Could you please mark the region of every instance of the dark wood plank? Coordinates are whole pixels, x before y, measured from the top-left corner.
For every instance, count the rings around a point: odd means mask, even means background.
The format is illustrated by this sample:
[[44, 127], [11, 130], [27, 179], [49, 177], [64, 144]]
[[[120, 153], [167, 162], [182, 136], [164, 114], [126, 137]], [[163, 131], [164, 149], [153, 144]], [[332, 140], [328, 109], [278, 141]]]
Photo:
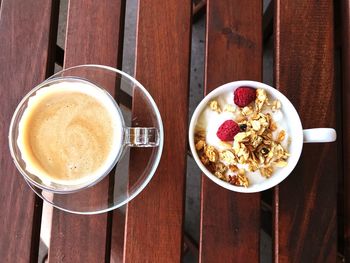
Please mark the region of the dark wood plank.
[[[123, 22], [122, 22], [125, 4], [125, 0], [111, 1], [101, 1], [86, 0], [82, 1], [70, 1], [69, 5], [64, 65], [65, 68], [80, 64], [101, 64], [116, 67], [121, 66], [121, 35]], [[107, 224], [108, 218], [107, 213], [99, 215], [89, 216], [80, 216], [71, 214], [54, 209], [53, 216], [51, 239], [49, 255], [49, 260], [55, 262], [104, 262], [106, 258], [108, 261], [110, 251], [105, 250], [111, 246], [108, 243], [110, 233]], [[108, 190], [108, 179], [105, 182], [99, 183], [102, 192]], [[88, 197], [92, 204], [98, 200], [98, 189], [95, 194]], [[107, 87], [108, 91], [115, 96], [115, 83]]]
[[[225, 83], [237, 80], [246, 79], [261, 81], [262, 77], [262, 1], [257, 0], [244, 2], [237, 0], [209, 0], [207, 4], [207, 41], [205, 91], [207, 93]], [[217, 262], [218, 258], [222, 262], [246, 262], [249, 258], [249, 262], [259, 262], [260, 205], [260, 194], [242, 194], [229, 191], [218, 186], [203, 175], [202, 180], [201, 215], [200, 262]]]
[[[334, 85], [333, 4], [332, 0], [323, 1], [311, 0], [304, 1], [286, 0], [275, 0], [275, 86], [288, 97], [295, 106], [300, 115], [304, 128], [321, 127], [335, 127], [335, 89]], [[275, 262], [335, 262], [337, 249], [336, 230], [336, 211], [337, 205], [336, 198], [337, 176], [336, 157], [336, 143], [331, 144], [305, 144], [301, 158], [295, 170], [280, 186], [275, 189], [275, 246]]]
[[50, 22], [58, 15], [53, 15], [53, 10], [57, 11], [57, 3], [44, 0], [37, 1], [3, 0], [1, 4], [0, 27], [0, 100], [0, 144], [1, 150], [0, 165], [1, 169], [0, 200], [0, 257], [2, 262], [37, 262], [41, 214], [41, 202], [30, 189], [14, 166], [8, 147], [8, 133], [10, 120], [17, 105], [24, 95], [36, 85], [43, 81], [47, 73], [46, 69], [52, 57], [50, 51], [51, 45], [55, 43], [55, 37], [50, 32]]
[[349, 122], [350, 114], [350, 50], [349, 46], [350, 40], [350, 2], [347, 0], [341, 0], [341, 12], [342, 23], [341, 27], [342, 31], [342, 83], [343, 91], [342, 95], [343, 101], [343, 119], [342, 123], [343, 127], [343, 156], [344, 164], [343, 168], [344, 174], [344, 201], [345, 205], [344, 220], [344, 254], [347, 261], [350, 261], [350, 176], [349, 178], [350, 165], [349, 161], [350, 157], [350, 124]]
[[[158, 106], [163, 119], [165, 138], [164, 147], [161, 162], [154, 177], [141, 194], [128, 204], [126, 223], [126, 239], [124, 251], [124, 262], [181, 262], [183, 218], [184, 210], [184, 192], [186, 157], [189, 71], [190, 53], [191, 0], [145, 0], [139, 1], [136, 58], [136, 77], [148, 90], [153, 97]], [[142, 117], [142, 107], [138, 105], [136, 96], [134, 103], [133, 112]], [[135, 163], [143, 156], [141, 151], [132, 156]]]

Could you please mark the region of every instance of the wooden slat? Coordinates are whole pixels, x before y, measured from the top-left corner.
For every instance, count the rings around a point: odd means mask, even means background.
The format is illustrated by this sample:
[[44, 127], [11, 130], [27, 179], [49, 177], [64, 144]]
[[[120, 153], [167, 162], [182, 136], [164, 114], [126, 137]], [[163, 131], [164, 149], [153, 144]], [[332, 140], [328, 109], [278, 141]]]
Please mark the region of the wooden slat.
[[342, 95], [343, 101], [343, 119], [342, 123], [343, 127], [343, 157], [344, 185], [345, 187], [344, 194], [345, 211], [344, 216], [344, 231], [345, 229], [344, 238], [344, 254], [347, 261], [350, 261], [350, 179], [349, 175], [350, 167], [349, 161], [350, 157], [350, 124], [349, 120], [350, 116], [350, 50], [349, 46], [350, 40], [350, 2], [347, 0], [341, 0], [342, 20], [342, 26], [341, 24], [342, 32], [342, 81], [343, 91]]
[[[335, 102], [333, 44], [333, 1], [301, 0], [275, 0], [275, 86], [288, 97], [295, 106], [300, 115], [304, 128], [323, 127], [335, 127]], [[299, 163], [293, 173], [280, 186], [275, 189], [275, 252], [275, 262], [335, 262], [337, 246], [336, 233], [336, 191], [337, 183], [336, 152], [336, 143], [330, 144], [305, 144]]]
[[[209, 0], [207, 4], [207, 38], [205, 92], [207, 93], [225, 83], [237, 80], [246, 79], [261, 81], [262, 77], [262, 1], [256, 0], [252, 1], [226, 0]], [[218, 186], [203, 175], [202, 180], [201, 215], [200, 262], [247, 262], [259, 262], [260, 206], [260, 194], [242, 194], [229, 191]]]
[[18, 103], [27, 92], [45, 79], [47, 67], [52, 58], [49, 51], [51, 44], [55, 44], [55, 36], [50, 33], [50, 22], [54, 16], [56, 19], [58, 15], [53, 15], [53, 11], [57, 11], [57, 4], [50, 1], [43, 0], [37, 1], [3, 0], [1, 4], [0, 21], [0, 126], [0, 144], [1, 150], [0, 157], [1, 177], [0, 192], [0, 257], [2, 262], [37, 262], [41, 213], [41, 202], [30, 189], [16, 169], [11, 158], [8, 147], [8, 132], [11, 117]]
[[[190, 35], [191, 1], [187, 0], [143, 0], [139, 1], [136, 58], [136, 77], [150, 92], [158, 106], [163, 119], [165, 138], [164, 147], [161, 162], [154, 177], [141, 194], [128, 204], [126, 223], [126, 239], [124, 251], [124, 262], [180, 262], [181, 258], [184, 205], [184, 191], [186, 156], [189, 72], [190, 52]], [[133, 113], [138, 115], [142, 122], [142, 108], [136, 96], [134, 102]], [[142, 159], [143, 151], [138, 151], [133, 156], [133, 161], [137, 167], [137, 160]]]
[[[125, 4], [125, 0], [110, 1], [106, 0], [102, 1], [85, 0], [83, 1], [70, 1], [68, 11], [68, 19], [64, 65], [65, 68], [80, 64], [101, 64], [116, 67], [121, 65], [121, 47], [123, 16]], [[94, 216], [80, 216], [67, 213], [54, 209], [52, 226], [51, 241], [49, 255], [49, 260], [53, 262], [104, 262], [106, 258], [109, 261], [109, 251], [105, 250], [110, 247], [108, 243], [110, 233], [107, 227], [107, 213]], [[92, 204], [99, 199], [98, 189], [95, 194], [87, 197]], [[100, 183], [101, 191], [105, 191], [107, 198], [108, 180]], [[109, 85], [107, 88], [112, 95], [115, 95], [114, 85]]]

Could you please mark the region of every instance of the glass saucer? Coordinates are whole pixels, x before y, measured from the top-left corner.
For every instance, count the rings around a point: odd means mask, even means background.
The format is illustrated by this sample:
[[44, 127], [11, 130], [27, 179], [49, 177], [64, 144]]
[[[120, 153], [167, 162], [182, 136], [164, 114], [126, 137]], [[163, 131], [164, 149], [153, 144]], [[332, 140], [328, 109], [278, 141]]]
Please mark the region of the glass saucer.
[[81, 65], [68, 68], [53, 75], [48, 80], [65, 77], [72, 77], [84, 79], [106, 90], [113, 95], [122, 113], [126, 126], [133, 127], [154, 127], [159, 129], [159, 146], [155, 147], [125, 147], [119, 160], [111, 172], [96, 184], [78, 191], [70, 193], [57, 193], [39, 188], [31, 182], [26, 180], [28, 184], [37, 195], [57, 208], [69, 212], [79, 214], [97, 214], [109, 211], [124, 205], [140, 193], [146, 186], [153, 176], [159, 163], [163, 147], [164, 135], [161, 117], [158, 109], [153, 99], [146, 89], [135, 79], [123, 72], [111, 67], [99, 65]]

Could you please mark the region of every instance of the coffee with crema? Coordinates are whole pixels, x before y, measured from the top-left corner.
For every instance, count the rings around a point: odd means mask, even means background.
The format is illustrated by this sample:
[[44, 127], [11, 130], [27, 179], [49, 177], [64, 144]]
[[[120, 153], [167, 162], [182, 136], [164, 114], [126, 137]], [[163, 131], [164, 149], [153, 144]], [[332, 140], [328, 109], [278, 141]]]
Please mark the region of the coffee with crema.
[[89, 184], [103, 175], [113, 164], [122, 147], [122, 123], [117, 106], [106, 92], [90, 83], [83, 81], [64, 81], [52, 84], [37, 91], [36, 95], [30, 98], [26, 109], [19, 123], [19, 136], [17, 142], [27, 170], [46, 182], [52, 182], [66, 185]]

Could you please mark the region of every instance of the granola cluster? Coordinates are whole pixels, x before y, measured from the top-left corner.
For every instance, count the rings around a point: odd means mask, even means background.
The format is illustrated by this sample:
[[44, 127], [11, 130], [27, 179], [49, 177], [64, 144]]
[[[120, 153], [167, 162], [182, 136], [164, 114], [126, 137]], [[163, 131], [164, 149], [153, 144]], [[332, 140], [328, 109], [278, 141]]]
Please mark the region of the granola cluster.
[[[223, 111], [233, 112], [237, 116], [235, 120], [238, 124], [240, 128], [240, 132], [235, 135], [233, 142], [221, 142], [223, 150], [207, 144], [206, 139], [206, 132], [200, 128], [196, 130], [194, 139], [197, 152], [201, 161], [211, 173], [220, 179], [237, 186], [249, 187], [249, 181], [245, 173], [258, 171], [263, 177], [267, 178], [271, 177], [276, 167], [286, 167], [289, 154], [281, 144], [286, 138], [286, 133], [283, 129], [277, 132], [278, 128], [276, 123], [269, 112], [274, 112], [280, 110], [281, 106], [280, 102], [276, 100], [270, 103], [264, 89], [257, 89], [255, 102], [245, 107], [241, 108], [230, 105], [224, 105]], [[219, 114], [222, 112], [221, 108], [217, 101], [214, 100], [209, 103], [209, 108]]]

